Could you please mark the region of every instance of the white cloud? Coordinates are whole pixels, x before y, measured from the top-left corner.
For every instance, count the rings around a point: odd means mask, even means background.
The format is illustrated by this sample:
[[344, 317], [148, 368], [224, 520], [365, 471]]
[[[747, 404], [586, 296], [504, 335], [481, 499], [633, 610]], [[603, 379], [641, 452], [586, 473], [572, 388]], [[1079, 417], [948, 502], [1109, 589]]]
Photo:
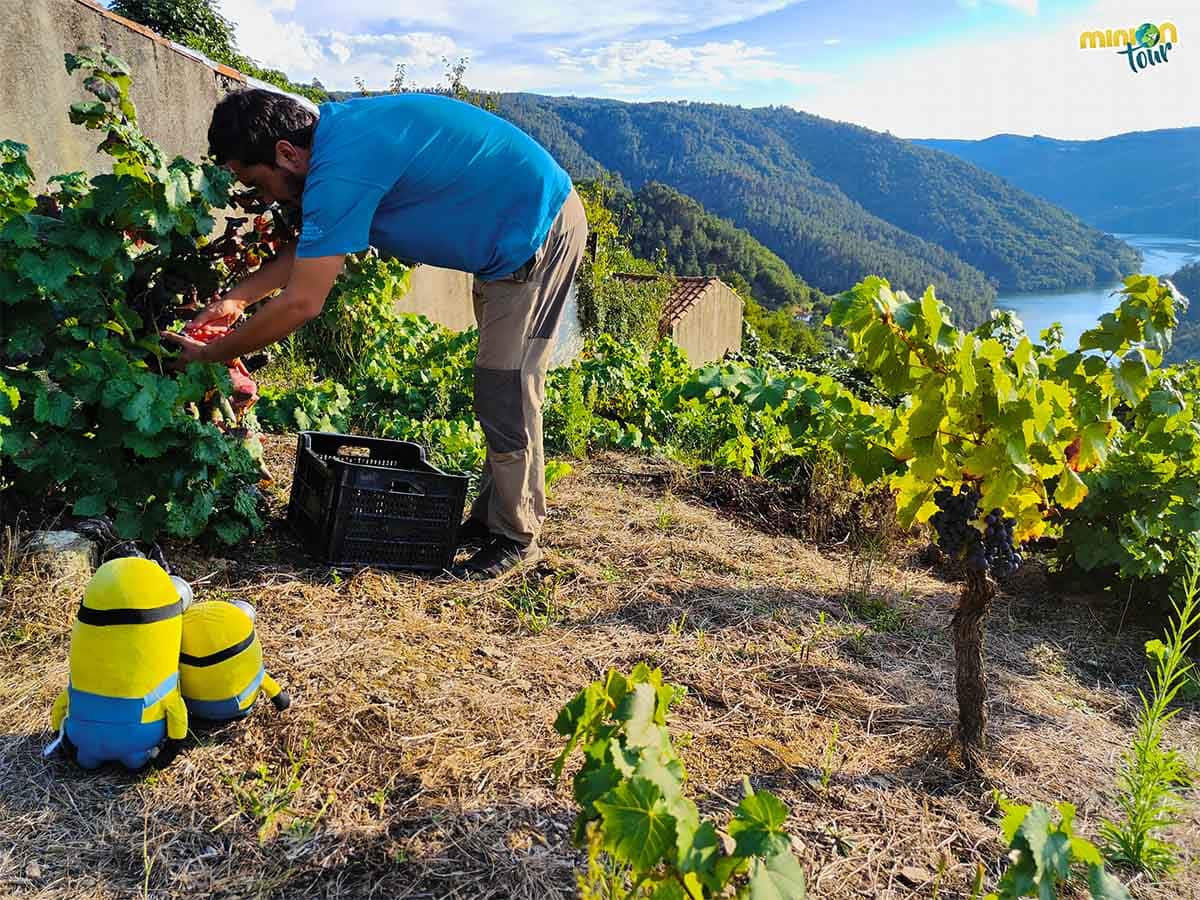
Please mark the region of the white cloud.
[[[310, 22], [323, 21], [341, 30], [377, 31], [384, 22], [390, 30], [397, 25], [418, 30], [443, 29], [461, 33], [476, 43], [495, 39], [498, 35], [525, 36], [572, 36], [583, 43], [623, 36], [637, 28], [651, 28], [687, 34], [744, 21], [793, 5], [801, 0], [609, 0], [599, 3], [564, 3], [559, 0], [523, 0], [511, 3], [497, 3], [492, 0], [424, 0], [420, 3], [382, 4], [376, 0], [340, 0], [320, 7], [319, 17], [311, 17]], [[264, 0], [240, 0], [240, 2], [268, 2]]]
[[824, 40], [824, 46], [836, 46], [841, 44], [841, 38], [831, 38]]
[[[237, 35], [242, 51], [263, 64], [284, 69], [295, 81], [308, 82], [315, 76], [332, 89], [352, 89], [358, 77], [373, 88], [387, 86], [398, 64], [404, 64], [408, 83], [422, 87], [443, 81], [444, 61], [470, 57], [469, 82], [495, 90], [535, 90], [631, 97], [677, 97], [711, 92], [715, 96], [751, 83], [774, 82], [798, 87], [818, 82], [823, 76], [776, 58], [771, 50], [739, 41], [710, 42], [683, 47], [680, 38], [579, 42], [579, 34], [530, 41], [519, 64], [486, 50], [499, 34], [509, 36], [538, 19], [543, 29], [566, 28], [560, 4], [537, 3], [523, 4], [507, 18], [505, 27], [473, 46], [433, 30], [377, 33], [330, 30], [312, 33], [290, 18], [297, 0], [222, 0], [224, 13], [238, 25]], [[616, 0], [613, 21], [683, 24], [684, 3], [637, 4]], [[745, 18], [750, 12], [787, 5], [779, 0], [735, 4], [709, 0], [697, 4], [695, 22], [719, 22], [734, 16]], [[455, 4], [458, 30], [470, 23], [469, 33], [487, 31], [487, 17], [495, 13], [495, 7], [479, 5], [480, 21], [471, 19], [474, 3]], [[445, 18], [445, 3], [431, 2], [420, 15], [431, 22]], [[577, 25], [587, 28], [591, 13], [581, 12]], [[547, 16], [535, 17], [530, 10], [540, 7]], [[358, 0], [346, 0], [352, 12]]]
[[1186, 40], [1187, 33], [1200, 38], [1200, 16], [1193, 0], [1164, 0], [1155, 12], [1156, 21], [1174, 20], [1180, 31], [1180, 46], [1169, 64], [1135, 75], [1114, 51], [1077, 49], [1080, 31], [1130, 25], [1127, 0], [1101, 0], [1043, 29], [994, 40], [982, 34], [953, 45], [907, 51], [882, 57], [850, 72], [836, 83], [792, 102], [798, 109], [910, 137], [981, 138], [1004, 132], [1081, 139], [1097, 138], [1121, 132], [1200, 124], [1200, 113], [1193, 100], [1200, 92], [1200, 42]]
[[664, 86], [678, 90], [707, 88], [715, 92], [752, 83], [777, 81], [795, 85], [810, 85], [824, 80], [825, 75], [778, 60], [772, 50], [740, 41], [710, 42], [690, 47], [680, 46], [664, 40], [619, 41], [593, 48], [584, 48], [574, 51], [559, 49], [550, 51], [551, 57], [557, 61], [559, 76], [576, 76], [570, 79], [581, 85], [596, 81], [623, 86], [624, 95], [651, 92]]
[[981, 4], [987, 4], [1011, 8], [1031, 16], [1036, 16], [1039, 12], [1039, 0], [958, 0], [959, 5], [966, 8], [978, 8]]

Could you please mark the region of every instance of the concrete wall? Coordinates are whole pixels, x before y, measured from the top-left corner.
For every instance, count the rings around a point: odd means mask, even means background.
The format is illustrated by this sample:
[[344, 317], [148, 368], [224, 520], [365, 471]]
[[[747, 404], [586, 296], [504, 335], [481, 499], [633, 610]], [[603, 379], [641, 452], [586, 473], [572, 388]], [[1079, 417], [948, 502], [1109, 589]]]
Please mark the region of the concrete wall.
[[29, 145], [31, 164], [40, 183], [51, 175], [83, 170], [93, 175], [108, 168], [108, 159], [94, 150], [104, 136], [68, 122], [70, 104], [93, 97], [82, 89], [80, 74], [67, 75], [63, 55], [88, 45], [104, 47], [130, 65], [133, 73], [132, 95], [143, 131], [161, 145], [170, 158], [180, 154], [196, 160], [207, 150], [207, 130], [212, 109], [229, 86], [240, 86], [240, 76], [228, 69], [215, 70], [172, 47], [170, 43], [83, 0], [0, 0], [0, 72], [0, 139], [11, 139]]
[[467, 273], [420, 264], [412, 270], [410, 278], [410, 290], [396, 302], [396, 310], [424, 315], [433, 321], [457, 331], [465, 330], [475, 326], [472, 296], [472, 276]]
[[686, 353], [690, 363], [696, 367], [721, 359], [728, 350], [737, 351], [741, 349], [743, 306], [742, 302], [735, 292], [719, 281], [709, 288], [682, 316], [671, 328], [671, 337]]
[[[467, 273], [420, 264], [412, 271], [409, 291], [395, 303], [398, 311], [423, 314], [433, 321], [457, 331], [467, 330], [476, 326], [473, 301], [473, 276]], [[550, 356], [549, 367], [567, 366], [581, 355], [584, 341], [578, 315], [578, 293], [576, 287], [572, 285]]]

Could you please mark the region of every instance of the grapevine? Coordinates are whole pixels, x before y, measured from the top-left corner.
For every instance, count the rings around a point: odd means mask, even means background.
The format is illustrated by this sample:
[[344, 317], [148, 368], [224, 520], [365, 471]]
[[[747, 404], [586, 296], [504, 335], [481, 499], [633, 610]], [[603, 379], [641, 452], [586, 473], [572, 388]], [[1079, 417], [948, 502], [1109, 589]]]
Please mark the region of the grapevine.
[[[960, 743], [967, 766], [979, 766], [985, 749], [986, 695], [982, 661], [983, 621], [996, 589], [989, 572], [1003, 578], [1023, 562], [1017, 544], [1047, 533], [1053, 509], [1060, 518], [1079, 506], [1089, 492], [1082, 473], [1102, 468], [1124, 429], [1119, 411], [1138, 407], [1149, 395], [1176, 322], [1176, 293], [1151, 276], [1127, 278], [1120, 307], [1080, 337], [1080, 351], [1067, 352], [1055, 340], [1038, 346], [1006, 324], [1003, 343], [988, 323], [971, 333], [958, 330], [931, 287], [918, 301], [892, 289], [883, 279], [870, 278], [835, 299], [828, 322], [843, 328], [861, 365], [873, 372], [881, 391], [906, 396], [887, 438], [892, 454], [904, 467], [891, 477], [902, 526], [931, 521], [944, 550], [965, 560], [968, 578], [954, 620]], [[976, 503], [988, 514], [975, 522]]]
[[70, 121], [103, 135], [100, 150], [112, 159], [112, 170], [88, 180], [82, 173], [49, 177], [50, 193], [37, 197], [30, 187], [36, 182], [22, 145], [0, 141], [0, 312], [11, 325], [0, 337], [0, 462], [17, 504], [40, 516], [69, 511], [80, 517], [110, 515], [122, 537], [152, 540], [161, 535], [236, 543], [261, 527], [256, 484], [260, 474], [252, 453], [237, 433], [224, 434], [201, 408], [225, 408], [237, 394], [226, 367], [196, 364], [172, 373], [158, 334], [228, 282], [219, 260], [239, 239], [228, 225], [224, 240], [210, 241], [214, 210], [227, 205], [232, 176], [222, 168], [178, 158], [169, 161], [141, 132], [129, 93], [131, 76], [125, 63], [104, 51], [86, 49], [65, 56], [67, 70], [84, 72], [83, 88], [95, 98], [71, 106]]

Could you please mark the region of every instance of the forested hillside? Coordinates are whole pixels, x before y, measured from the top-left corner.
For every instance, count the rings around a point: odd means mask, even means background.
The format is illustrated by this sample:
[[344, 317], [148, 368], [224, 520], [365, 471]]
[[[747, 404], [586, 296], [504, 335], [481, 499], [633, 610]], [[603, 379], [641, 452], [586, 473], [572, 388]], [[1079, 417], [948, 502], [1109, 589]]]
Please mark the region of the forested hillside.
[[1192, 263], [1176, 272], [1171, 278], [1172, 284], [1189, 299], [1189, 306], [1186, 312], [1182, 313], [1173, 344], [1168, 353], [1168, 359], [1173, 362], [1200, 359], [1200, 263]]
[[711, 104], [671, 103], [630, 104], [613, 101], [518, 94], [501, 96], [499, 112], [540, 140], [575, 177], [593, 177], [604, 168], [616, 173], [636, 190], [649, 181], [659, 181], [699, 201], [710, 213], [730, 219], [780, 256], [796, 275], [823, 292], [838, 292], [869, 272], [887, 272], [896, 285], [918, 292], [932, 282], [968, 322], [984, 318], [997, 289], [1027, 290], [1086, 285], [1110, 280], [1135, 268], [1136, 252], [1052, 206], [958, 159], [881, 134], [781, 108], [748, 109]]
[[1200, 238], [1200, 128], [1182, 128], [1130, 133], [1093, 141], [1067, 141], [1038, 136], [998, 135], [981, 141], [923, 140], [914, 143], [951, 153], [1069, 210], [1096, 227], [1118, 233], [1145, 233]]

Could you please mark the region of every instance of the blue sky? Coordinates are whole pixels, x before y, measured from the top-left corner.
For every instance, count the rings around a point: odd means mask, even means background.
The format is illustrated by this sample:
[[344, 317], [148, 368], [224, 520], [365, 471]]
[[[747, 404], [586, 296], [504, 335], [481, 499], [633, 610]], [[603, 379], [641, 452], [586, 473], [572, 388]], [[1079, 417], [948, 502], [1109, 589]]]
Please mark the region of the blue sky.
[[[1200, 4], [1195, 0], [735, 0], [535, 0], [498, 3], [493, 0], [219, 0], [224, 13], [235, 22], [243, 52], [304, 82], [318, 76], [327, 87], [352, 89], [358, 76], [377, 89], [386, 86], [397, 63], [404, 63], [412, 83], [429, 84], [441, 78], [443, 58], [469, 57], [468, 81], [475, 87], [636, 100], [688, 99], [754, 106], [780, 104], [902, 135], [977, 138], [1005, 132], [1089, 139], [1126, 131], [1200, 124]], [[1181, 38], [1169, 64], [1135, 75], [1114, 51], [1079, 51], [1077, 38], [1082, 30], [1130, 27], [1145, 21], [1174, 21]]]

